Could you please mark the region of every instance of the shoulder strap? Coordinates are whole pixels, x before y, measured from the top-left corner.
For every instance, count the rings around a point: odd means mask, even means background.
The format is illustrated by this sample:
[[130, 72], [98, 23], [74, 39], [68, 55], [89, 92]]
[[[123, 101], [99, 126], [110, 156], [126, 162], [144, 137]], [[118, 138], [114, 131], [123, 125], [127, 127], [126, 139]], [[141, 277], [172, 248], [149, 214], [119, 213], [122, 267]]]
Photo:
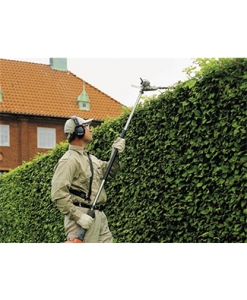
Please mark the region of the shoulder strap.
[[86, 201], [87, 199], [90, 203], [91, 199], [92, 185], [92, 184], [94, 172], [93, 167], [92, 161], [90, 155], [90, 154], [91, 153], [87, 152], [88, 157], [91, 171], [92, 175], [90, 179], [89, 193], [88, 193]]

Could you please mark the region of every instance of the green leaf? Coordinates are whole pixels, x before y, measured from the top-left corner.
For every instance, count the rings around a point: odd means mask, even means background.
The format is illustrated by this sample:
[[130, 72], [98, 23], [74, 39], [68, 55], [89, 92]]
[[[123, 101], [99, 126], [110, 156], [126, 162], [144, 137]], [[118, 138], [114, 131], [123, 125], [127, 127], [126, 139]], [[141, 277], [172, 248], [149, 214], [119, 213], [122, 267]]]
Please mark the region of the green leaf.
[[243, 207], [247, 205], [247, 200], [243, 200], [241, 203], [241, 207]]
[[183, 104], [181, 105], [185, 106], [189, 105], [189, 102], [185, 101], [181, 103]]
[[192, 80], [189, 80], [187, 84], [188, 84], [188, 86], [190, 89], [193, 88], [196, 83], [196, 80], [194, 79], [190, 79]]

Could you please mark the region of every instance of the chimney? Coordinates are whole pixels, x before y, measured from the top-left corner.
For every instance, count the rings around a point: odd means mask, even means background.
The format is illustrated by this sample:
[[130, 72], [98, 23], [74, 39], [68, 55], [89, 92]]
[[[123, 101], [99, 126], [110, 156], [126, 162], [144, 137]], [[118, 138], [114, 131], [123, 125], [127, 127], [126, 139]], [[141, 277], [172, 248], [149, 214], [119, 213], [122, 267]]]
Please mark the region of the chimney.
[[67, 71], [67, 58], [50, 58], [50, 65], [52, 69], [62, 71]]

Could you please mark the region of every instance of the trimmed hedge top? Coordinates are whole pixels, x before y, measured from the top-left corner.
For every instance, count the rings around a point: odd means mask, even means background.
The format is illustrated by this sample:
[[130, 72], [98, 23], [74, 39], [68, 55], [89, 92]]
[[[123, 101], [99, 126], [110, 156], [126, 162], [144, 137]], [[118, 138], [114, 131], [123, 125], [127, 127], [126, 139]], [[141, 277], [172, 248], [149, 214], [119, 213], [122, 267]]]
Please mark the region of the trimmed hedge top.
[[[185, 83], [178, 83], [173, 89], [152, 98], [148, 98], [137, 108], [126, 135], [126, 149], [120, 156], [122, 167], [114, 180], [107, 182], [106, 187], [108, 198], [108, 205], [105, 211], [115, 242], [247, 242], [247, 181], [247, 155], [246, 142], [247, 106], [247, 59], [239, 59], [197, 60], [201, 70]], [[63, 226], [63, 217], [55, 207], [50, 198], [51, 181], [54, 166], [69, 146], [63, 142], [49, 153], [37, 157], [31, 162], [22, 165], [1, 178], [0, 213], [0, 242], [62, 242], [65, 238]], [[120, 135], [129, 115], [129, 111], [125, 111], [121, 117], [107, 121], [93, 131], [94, 141], [88, 148], [94, 155], [103, 160], [109, 160], [111, 145], [116, 137]], [[195, 70], [188, 68], [187, 74]]]

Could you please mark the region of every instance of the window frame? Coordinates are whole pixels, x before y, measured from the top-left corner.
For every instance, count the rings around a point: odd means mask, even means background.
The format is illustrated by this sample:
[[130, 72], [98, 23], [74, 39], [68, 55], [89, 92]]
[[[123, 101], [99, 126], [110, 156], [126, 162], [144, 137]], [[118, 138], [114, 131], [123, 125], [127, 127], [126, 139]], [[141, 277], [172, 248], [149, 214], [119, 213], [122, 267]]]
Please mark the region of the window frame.
[[[37, 127], [37, 148], [40, 149], [53, 149], [56, 145], [56, 128], [46, 127]], [[54, 136], [53, 137], [54, 139], [52, 144], [53, 145], [49, 144], [49, 139], [48, 135], [49, 131], [53, 131]], [[41, 134], [41, 130], [45, 130], [45, 145], [44, 145], [40, 135]]]
[[[10, 125], [6, 124], [0, 124], [0, 146], [3, 147], [10, 147]], [[7, 133], [7, 144], [2, 144], [2, 127], [4, 126], [8, 128]]]

